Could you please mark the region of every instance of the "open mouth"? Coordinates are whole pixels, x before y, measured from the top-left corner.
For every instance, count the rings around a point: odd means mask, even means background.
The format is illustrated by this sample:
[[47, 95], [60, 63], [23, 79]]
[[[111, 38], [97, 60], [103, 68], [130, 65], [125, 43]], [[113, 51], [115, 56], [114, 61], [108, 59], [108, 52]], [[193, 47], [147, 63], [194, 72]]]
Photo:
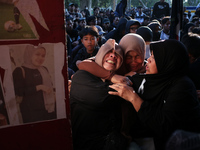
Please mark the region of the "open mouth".
[[115, 65], [115, 62], [111, 60], [108, 60], [105, 62]]

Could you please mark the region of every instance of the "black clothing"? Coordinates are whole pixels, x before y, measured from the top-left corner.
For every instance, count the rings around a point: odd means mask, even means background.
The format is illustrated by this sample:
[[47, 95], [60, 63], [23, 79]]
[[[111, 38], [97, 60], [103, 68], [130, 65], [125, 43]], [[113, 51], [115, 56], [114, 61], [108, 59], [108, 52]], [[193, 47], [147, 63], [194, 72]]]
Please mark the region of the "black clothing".
[[71, 64], [70, 68], [76, 72], [78, 69], [76, 65], [77, 60], [83, 60], [91, 57], [96, 55], [99, 49], [98, 45], [96, 48], [95, 46], [95, 50], [91, 54], [87, 53], [87, 51], [85, 47], [81, 48], [73, 59]]
[[[118, 133], [119, 137], [123, 138], [119, 133], [121, 125], [121, 99], [118, 97], [109, 95], [108, 92], [109, 91], [108, 82], [104, 82], [99, 78], [87, 72], [82, 70], [78, 70], [74, 75], [72, 79], [71, 91], [70, 94], [71, 116], [72, 122], [72, 134], [73, 138], [74, 150], [103, 150], [110, 135], [112, 135], [108, 133]], [[117, 141], [112, 141], [114, 145], [118, 145], [120, 146], [114, 149], [125, 149], [123, 143], [115, 143]]]
[[106, 34], [105, 38], [107, 39], [111, 39], [109, 38], [114, 39], [115, 39], [115, 40], [118, 44], [121, 39], [125, 34], [125, 29], [127, 21], [127, 19], [125, 18], [121, 18], [119, 21], [119, 22], [116, 29], [111, 30], [110, 32]]
[[[144, 129], [140, 129], [143, 131], [147, 130], [151, 132], [154, 138], [155, 146], [157, 150], [164, 150], [166, 142], [171, 135], [174, 131], [179, 129], [192, 132], [200, 132], [200, 104], [197, 98], [196, 90], [194, 85], [190, 78], [185, 75], [188, 73], [189, 64], [189, 60], [188, 55], [186, 49], [180, 41], [174, 40], [164, 40], [166, 41], [161, 41], [150, 44], [150, 49], [153, 50], [154, 58], [156, 62], [158, 73], [156, 74], [136, 75], [129, 78], [132, 80], [134, 89], [138, 94], [144, 101], [141, 106], [137, 114], [138, 120], [143, 125]], [[133, 135], [139, 131], [134, 132], [134, 126], [131, 131]], [[145, 84], [141, 84], [143, 80]]]
[[15, 94], [19, 96], [23, 96], [22, 102], [20, 104], [20, 108], [24, 124], [25, 123], [39, 121], [47, 120], [56, 118], [56, 112], [48, 113], [48, 112], [45, 108], [43, 93], [43, 90], [37, 91], [35, 86], [43, 84], [42, 77], [38, 69], [31, 69], [23, 66], [25, 77], [22, 72], [22, 69], [19, 67], [15, 69], [13, 73], [13, 78], [14, 84]]
[[166, 16], [170, 16], [170, 11], [169, 4], [166, 2], [159, 2], [161, 1], [155, 3], [153, 8], [152, 19], [156, 19], [160, 20], [162, 17]]
[[125, 28], [126, 34], [130, 33], [130, 26], [134, 25], [138, 25], [138, 29], [140, 26], [140, 22], [139, 21], [135, 19], [130, 19], [132, 20], [128, 20], [126, 24], [126, 30]]
[[125, 17], [125, 12], [127, 5], [127, 0], [122, 0], [117, 4], [116, 9], [114, 13], [116, 17], [117, 15], [119, 18], [124, 17]]

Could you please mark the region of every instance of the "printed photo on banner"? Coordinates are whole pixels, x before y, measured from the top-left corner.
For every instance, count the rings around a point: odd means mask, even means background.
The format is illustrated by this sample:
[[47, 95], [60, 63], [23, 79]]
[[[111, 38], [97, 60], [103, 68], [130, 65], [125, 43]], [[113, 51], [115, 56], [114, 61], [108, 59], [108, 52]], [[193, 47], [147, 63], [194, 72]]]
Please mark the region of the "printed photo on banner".
[[28, 39], [39, 39], [39, 35], [36, 27], [36, 23], [43, 27], [45, 30], [49, 31], [49, 30], [36, 0], [26, 1], [28, 0], [0, 0], [0, 36], [0, 40], [12, 40], [21, 39], [19, 40]]
[[64, 65], [64, 47], [63, 43], [43, 43], [36, 45], [28, 44], [8, 45], [0, 46], [1, 52], [4, 56], [4, 62], [8, 62], [5, 65], [0, 59], [0, 67], [5, 69], [5, 74], [3, 82], [3, 87], [5, 87], [5, 95], [8, 95], [5, 98], [5, 105], [7, 105], [8, 117], [8, 122], [12, 125], [28, 123], [64, 118], [66, 117], [65, 102], [64, 78], [62, 74], [62, 70]]

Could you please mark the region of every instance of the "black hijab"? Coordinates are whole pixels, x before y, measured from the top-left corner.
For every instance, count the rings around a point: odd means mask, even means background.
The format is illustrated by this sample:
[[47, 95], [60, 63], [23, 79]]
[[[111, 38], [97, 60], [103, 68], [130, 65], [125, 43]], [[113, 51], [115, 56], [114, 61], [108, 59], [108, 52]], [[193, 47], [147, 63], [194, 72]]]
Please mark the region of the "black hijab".
[[[172, 39], [168, 39], [168, 40], [152, 42], [150, 45], [150, 48], [153, 52], [157, 67], [159, 73], [155, 74], [138, 74], [129, 78], [131, 79], [133, 83], [133, 87], [136, 91], [141, 97], [144, 100], [152, 101], [152, 100], [156, 101], [156, 99], [159, 101], [161, 97], [165, 95], [170, 85], [179, 78], [186, 75], [188, 71], [189, 63], [189, 59], [187, 51], [184, 45], [180, 42], [176, 40]], [[144, 84], [141, 83], [144, 82]]]

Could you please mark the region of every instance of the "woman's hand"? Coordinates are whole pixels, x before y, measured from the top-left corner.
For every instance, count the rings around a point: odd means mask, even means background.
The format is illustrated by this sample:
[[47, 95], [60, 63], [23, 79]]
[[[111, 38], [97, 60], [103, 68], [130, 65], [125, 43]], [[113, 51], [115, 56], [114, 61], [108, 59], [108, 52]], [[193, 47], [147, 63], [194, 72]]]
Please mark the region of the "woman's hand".
[[132, 85], [132, 84], [131, 80], [127, 77], [115, 74], [111, 79], [111, 82], [114, 83], [122, 83], [128, 85]]
[[112, 88], [118, 92], [111, 91], [107, 92], [112, 95], [116, 95], [119, 96], [128, 101], [131, 102], [137, 112], [139, 111], [140, 107], [143, 102], [143, 100], [137, 95], [132, 87], [125, 85], [127, 84], [118, 83], [116, 84], [111, 85], [108, 87]]
[[45, 85], [39, 85], [35, 87], [37, 88], [36, 89], [37, 91], [41, 90], [46, 93], [49, 94], [54, 91], [53, 90], [53, 89]]

